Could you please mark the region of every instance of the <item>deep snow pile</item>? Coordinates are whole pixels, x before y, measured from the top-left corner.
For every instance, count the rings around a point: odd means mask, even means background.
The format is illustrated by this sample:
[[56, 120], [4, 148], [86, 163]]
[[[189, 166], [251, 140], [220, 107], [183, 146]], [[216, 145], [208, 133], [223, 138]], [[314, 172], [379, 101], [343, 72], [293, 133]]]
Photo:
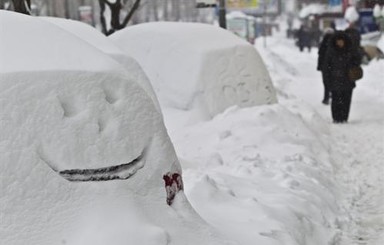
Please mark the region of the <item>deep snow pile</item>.
[[242, 107], [275, 103], [277, 98], [268, 73], [257, 51], [249, 44], [229, 32], [213, 26], [194, 23], [181, 23], [159, 22], [138, 25], [124, 29], [109, 37], [125, 51], [139, 62], [148, 76], [163, 108], [172, 108], [187, 111], [197, 110], [207, 116], [214, 116], [229, 107], [235, 105]]
[[202, 217], [228, 237], [239, 241], [241, 245], [262, 244], [331, 244], [340, 236], [339, 226], [341, 211], [336, 201], [340, 193], [339, 186], [335, 183], [333, 167], [328, 151], [327, 142], [328, 129], [325, 121], [309, 108], [295, 104], [291, 107], [298, 112], [294, 113], [282, 105], [274, 105], [240, 109], [235, 107], [216, 117], [212, 121], [198, 124], [173, 134], [172, 139], [184, 170], [186, 193], [193, 206]]
[[[6, 11], [0, 11], [0, 23], [4, 23], [0, 29], [1, 42], [0, 49], [0, 106], [0, 243], [10, 245], [30, 244], [35, 245], [67, 244], [74, 245], [98, 244], [102, 245], [143, 244], [151, 245], [182, 244], [225, 244], [195, 213], [181, 191], [180, 166], [162, 121], [162, 117], [150, 97], [133, 77], [129, 74], [113, 60], [87, 43], [53, 25], [39, 19]], [[168, 186], [166, 191], [164, 177]]]

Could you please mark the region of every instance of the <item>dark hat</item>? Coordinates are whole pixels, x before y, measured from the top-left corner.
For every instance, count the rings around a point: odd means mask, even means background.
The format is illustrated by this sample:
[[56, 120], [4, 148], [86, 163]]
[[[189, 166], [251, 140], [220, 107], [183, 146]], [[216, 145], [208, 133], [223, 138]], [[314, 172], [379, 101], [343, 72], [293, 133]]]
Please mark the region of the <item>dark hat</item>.
[[350, 37], [348, 35], [345, 31], [335, 31], [331, 39], [331, 42], [335, 45], [336, 45], [336, 41], [341, 39], [345, 41], [345, 47], [350, 47], [351, 43]]

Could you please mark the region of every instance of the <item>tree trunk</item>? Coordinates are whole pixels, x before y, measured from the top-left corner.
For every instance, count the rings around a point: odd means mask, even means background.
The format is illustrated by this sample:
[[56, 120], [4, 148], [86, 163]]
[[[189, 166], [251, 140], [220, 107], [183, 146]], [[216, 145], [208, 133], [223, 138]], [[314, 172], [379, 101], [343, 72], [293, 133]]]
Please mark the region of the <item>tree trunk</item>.
[[0, 0], [0, 9], [5, 9], [5, 0]]
[[181, 0], [173, 0], [172, 3], [172, 13], [173, 17], [172, 15], [174, 21], [179, 21], [180, 19], [180, 3], [179, 1]]
[[31, 13], [31, 1], [29, 0], [12, 0], [15, 12], [19, 12], [20, 13], [30, 15]]
[[[112, 3], [107, 0], [99, 0], [100, 10], [100, 19], [102, 26], [102, 30], [105, 35], [109, 35], [113, 33], [117, 30], [123, 29], [128, 23], [137, 9], [139, 8], [141, 0], [135, 0], [135, 2], [128, 13], [124, 19], [122, 23], [120, 23], [120, 15], [122, 8], [121, 0], [116, 0], [116, 2]], [[106, 21], [104, 14], [106, 5], [108, 6], [111, 12], [111, 29], [107, 30]]]
[[108, 5], [111, 11], [111, 26], [112, 30], [117, 30], [121, 29], [120, 18], [120, 12], [122, 8], [120, 0], [115, 0], [117, 1], [113, 4], [110, 4]]
[[102, 31], [106, 36], [108, 31], [108, 29], [107, 31], [106, 20], [104, 15], [105, 9], [105, 2], [103, 0], [99, 0], [100, 10], [100, 19]]
[[153, 0], [153, 11], [154, 21], [159, 21], [158, 10], [158, 2], [157, 0]]
[[163, 20], [167, 21], [169, 17], [168, 10], [168, 0], [163, 0]]

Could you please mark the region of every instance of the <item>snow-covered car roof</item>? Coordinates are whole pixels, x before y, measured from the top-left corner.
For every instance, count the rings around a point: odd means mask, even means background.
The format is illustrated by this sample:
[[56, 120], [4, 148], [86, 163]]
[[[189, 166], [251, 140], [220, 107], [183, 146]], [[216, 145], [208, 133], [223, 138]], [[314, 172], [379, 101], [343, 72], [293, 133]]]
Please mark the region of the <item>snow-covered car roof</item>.
[[320, 15], [327, 11], [327, 5], [323, 4], [315, 3], [311, 4], [309, 4], [305, 6], [300, 10], [299, 15], [300, 18], [305, 18], [311, 15]]
[[240, 11], [232, 11], [230, 12], [227, 14], [226, 13], [226, 17], [227, 19], [240, 18], [244, 18], [251, 17], [249, 16], [244, 13]]
[[[33, 21], [26, 21], [24, 17], [9, 11], [2, 11], [1, 18], [1, 39], [0, 52], [4, 58], [0, 59], [0, 72], [5, 73], [21, 71], [53, 71], [57, 70], [90, 71], [117, 70], [120, 68], [110, 59], [105, 59], [103, 54], [85, 42], [72, 36], [63, 30], [43, 21], [36, 19]], [[12, 26], [22, 26], [22, 28], [12, 28]], [[51, 34], [49, 38], [46, 37], [46, 32]], [[18, 49], [10, 48], [16, 46], [20, 47]]]
[[128, 75], [134, 80], [138, 82], [142, 87], [150, 96], [155, 105], [160, 112], [160, 107], [157, 98], [149, 81], [147, 77], [142, 69], [135, 59], [128, 55], [103, 34], [91, 26], [85, 23], [78, 21], [67, 19], [52, 17], [38, 17], [43, 20], [55, 25], [83, 40], [90, 44], [104, 53], [108, 55], [121, 64], [128, 71]]
[[[2, 37], [0, 51], [2, 57], [0, 69], [1, 88], [8, 93], [3, 93], [2, 97], [6, 96], [13, 102], [12, 113], [20, 118], [20, 124], [16, 129], [15, 124], [2, 135], [18, 134], [22, 131], [37, 142], [41, 155], [44, 151], [52, 156], [45, 156], [55, 169], [60, 170], [68, 168], [107, 167], [111, 162], [110, 155], [114, 155], [117, 161], [122, 163], [131, 161], [139, 154], [155, 132], [155, 124], [161, 121], [160, 117], [149, 97], [141, 88], [136, 81], [132, 80], [118, 63], [86, 42], [56, 26], [36, 18], [28, 18], [22, 15], [3, 10], [0, 16], [1, 23], [8, 23], [2, 26], [0, 31]], [[20, 140], [19, 147], [28, 142]], [[12, 112], [2, 109], [3, 115]], [[146, 115], [141, 112], [144, 108], [148, 110]], [[39, 131], [30, 130], [39, 126]], [[43, 111], [47, 112], [49, 116], [43, 116]], [[142, 117], [141, 123], [135, 119]], [[111, 146], [110, 142], [116, 142], [115, 146]], [[30, 113], [26, 108], [36, 113]]]
[[140, 64], [150, 79], [162, 106], [185, 110], [189, 110], [200, 103], [201, 108], [208, 111], [209, 116], [213, 116], [231, 106], [251, 106], [276, 102], [276, 95], [270, 77], [262, 60], [255, 48], [228, 31], [207, 24], [189, 23], [158, 22], [137, 25], [118, 31], [109, 37], [129, 55], [133, 56]]

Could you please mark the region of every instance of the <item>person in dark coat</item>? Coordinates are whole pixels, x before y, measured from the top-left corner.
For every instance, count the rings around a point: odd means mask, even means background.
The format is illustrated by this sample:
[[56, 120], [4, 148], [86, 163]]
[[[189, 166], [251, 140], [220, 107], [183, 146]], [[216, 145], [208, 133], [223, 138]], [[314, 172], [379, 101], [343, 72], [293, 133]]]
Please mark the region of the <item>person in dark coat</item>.
[[303, 25], [301, 25], [300, 28], [297, 33], [298, 43], [299, 48], [301, 52], [303, 51], [305, 47], [307, 47], [309, 52], [310, 52], [311, 48], [311, 35], [308, 29]]
[[359, 66], [361, 63], [361, 55], [353, 46], [352, 41], [346, 32], [336, 31], [334, 35], [330, 38], [329, 45], [324, 58], [323, 70], [329, 78], [329, 88], [332, 94], [331, 111], [334, 123], [346, 123], [348, 119], [350, 108], [353, 89], [355, 88], [355, 81], [349, 79], [348, 72], [351, 67]]
[[322, 74], [322, 78], [324, 86], [324, 94], [322, 102], [323, 104], [327, 105], [329, 104], [329, 100], [331, 96], [331, 92], [329, 88], [329, 83], [330, 83], [328, 74], [325, 72], [324, 63], [324, 58], [330, 42], [330, 40], [335, 31], [334, 25], [330, 25], [332, 27], [325, 30], [325, 34], [320, 44], [320, 46], [318, 52], [318, 61], [317, 70], [321, 72]]

